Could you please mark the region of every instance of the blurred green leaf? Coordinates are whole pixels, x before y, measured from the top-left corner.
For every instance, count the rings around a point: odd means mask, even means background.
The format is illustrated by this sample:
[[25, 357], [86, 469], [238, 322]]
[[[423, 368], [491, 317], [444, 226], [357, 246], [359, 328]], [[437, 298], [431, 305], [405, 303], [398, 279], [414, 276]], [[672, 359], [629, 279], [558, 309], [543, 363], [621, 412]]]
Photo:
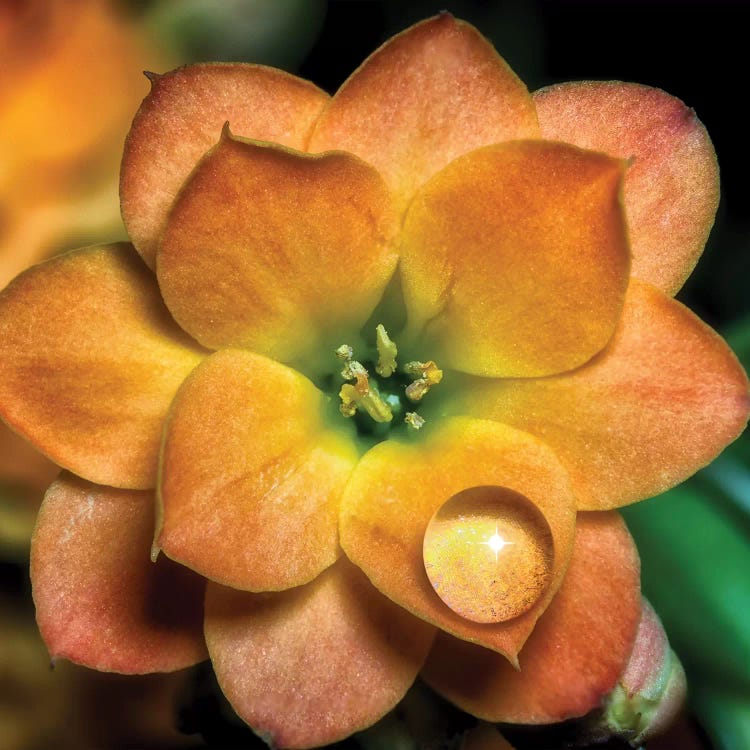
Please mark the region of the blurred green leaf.
[[[661, 617], [675, 649], [684, 661], [689, 680], [693, 707], [718, 748], [722, 750], [740, 750], [750, 747], [750, 437], [745, 433], [711, 465], [680, 486], [651, 501], [625, 508], [623, 512], [641, 553], [643, 590]], [[750, 319], [745, 319], [733, 327], [726, 338], [746, 369], [750, 368]]]
[[204, 61], [243, 61], [263, 64], [294, 71], [308, 54], [321, 31], [326, 14], [327, 0], [223, 0], [217, 3], [212, 0], [156, 0], [148, 12], [147, 23], [155, 35], [185, 60]]
[[704, 726], [718, 750], [745, 750], [750, 747], [750, 702], [747, 695], [735, 694], [723, 690], [699, 689], [694, 692], [692, 697], [695, 708], [702, 718]]

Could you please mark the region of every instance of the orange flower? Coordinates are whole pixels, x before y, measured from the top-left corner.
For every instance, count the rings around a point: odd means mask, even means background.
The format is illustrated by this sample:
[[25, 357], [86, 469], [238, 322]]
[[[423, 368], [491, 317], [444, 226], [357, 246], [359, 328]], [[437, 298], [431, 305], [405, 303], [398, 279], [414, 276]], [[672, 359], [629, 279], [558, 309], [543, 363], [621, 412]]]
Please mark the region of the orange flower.
[[443, 14], [399, 34], [369, 58], [332, 99], [310, 84], [278, 71], [250, 65], [196, 65], [155, 78], [126, 143], [121, 182], [123, 216], [143, 264], [125, 244], [76, 251], [31, 270], [13, 282], [0, 299], [0, 408], [7, 421], [68, 470], [48, 491], [33, 540], [32, 575], [39, 627], [52, 653], [100, 669], [133, 672], [180, 669], [210, 655], [221, 687], [242, 718], [277, 747], [309, 747], [334, 741], [375, 722], [398, 702], [418, 674], [457, 705], [488, 721], [542, 723], [585, 714], [612, 690], [630, 655], [640, 618], [639, 563], [631, 538], [613, 508], [661, 492], [711, 460], [745, 425], [749, 403], [747, 378], [723, 341], [671, 297], [693, 267], [711, 226], [718, 196], [715, 156], [705, 131], [688, 109], [664, 93], [628, 84], [567, 84], [531, 95], [475, 29]]
[[[147, 89], [137, 71], [165, 60], [165, 56], [146, 44], [142, 32], [114, 11], [112, 0], [26, 0], [0, 4], [0, 64], [4, 73], [0, 85], [0, 287], [4, 287], [18, 272], [58, 251], [103, 236], [120, 239], [126, 235], [120, 219], [116, 177], [122, 146], [134, 109]], [[30, 511], [58, 470], [0, 424], [0, 475], [3, 481], [17, 485], [29, 495]], [[18, 532], [4, 515], [0, 539], [27, 546], [31, 525], [17, 516]]]

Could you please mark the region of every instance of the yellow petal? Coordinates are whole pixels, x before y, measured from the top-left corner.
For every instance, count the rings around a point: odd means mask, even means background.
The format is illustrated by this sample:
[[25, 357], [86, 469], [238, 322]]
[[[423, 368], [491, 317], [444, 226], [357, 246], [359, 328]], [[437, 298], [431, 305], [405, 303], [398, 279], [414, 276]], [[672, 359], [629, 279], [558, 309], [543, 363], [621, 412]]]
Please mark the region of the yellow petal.
[[164, 299], [179, 323], [202, 343], [211, 348], [238, 346], [287, 362], [324, 350], [327, 360], [345, 332], [358, 330], [371, 314], [396, 266], [396, 253], [391, 240], [397, 228], [387, 189], [376, 171], [356, 158], [342, 153], [314, 156], [236, 139], [227, 134], [195, 170], [176, 201], [159, 248], [157, 272]]
[[[421, 442], [406, 444], [391, 440], [378, 444], [361, 459], [344, 492], [340, 524], [341, 543], [348, 557], [363, 570], [378, 589], [406, 609], [460, 638], [483, 644], [513, 660], [562, 581], [572, 548], [575, 522], [574, 501], [565, 472], [547, 446], [525, 433], [489, 421], [457, 419], [445, 421]], [[458, 493], [476, 487], [506, 488], [521, 496], [543, 516], [551, 531], [554, 556], [549, 583], [526, 612], [504, 622], [485, 624], [461, 617], [436, 594], [425, 569], [423, 546], [429, 522], [437, 510]], [[477, 546], [476, 551], [487, 554], [488, 550]]]
[[271, 746], [279, 748], [309, 748], [332, 743], [373, 724], [396, 705], [415, 679], [433, 640], [434, 629], [404, 611], [377, 592], [354, 566], [343, 559], [307, 586], [271, 594], [252, 594], [208, 584], [206, 607], [206, 639], [219, 684], [239, 715]]
[[227, 350], [212, 355], [185, 381], [174, 401], [166, 427], [161, 465], [160, 497], [162, 508], [162, 526], [156, 542], [168, 555], [214, 580], [236, 588], [258, 591], [282, 589], [308, 582], [338, 557], [337, 518], [340, 495], [357, 457], [350, 440], [326, 430], [323, 424], [324, 397], [310, 381], [285, 366], [249, 352]]
[[632, 279], [618, 330], [609, 346], [591, 362], [576, 371], [545, 379], [490, 381], [472, 378], [459, 385], [463, 398], [456, 411], [496, 419], [536, 435], [552, 447], [569, 472], [580, 510], [598, 510], [617, 507], [657, 494], [684, 480], [711, 460], [744, 430], [750, 408], [747, 377], [733, 353], [719, 336], [683, 306], [647, 284]]
[[705, 129], [694, 113], [679, 100], [657, 89], [635, 84], [616, 82], [572, 82], [549, 87], [534, 94], [543, 137], [563, 141], [631, 160], [624, 182], [624, 199], [632, 252], [632, 274], [638, 278], [651, 283], [671, 295], [679, 290], [702, 252], [712, 226], [719, 200], [719, 175], [715, 152]]
[[612, 334], [620, 314], [628, 278], [629, 256], [620, 196], [623, 163], [606, 156], [558, 143], [521, 141], [478, 149], [456, 160], [437, 175], [417, 194], [407, 213], [402, 242], [402, 279], [412, 335], [422, 339], [418, 344], [443, 366], [481, 375], [525, 377], [557, 373], [577, 367], [603, 348]]
[[181, 669], [207, 658], [202, 632], [204, 581], [189, 571], [164, 559], [153, 565], [149, 558], [154, 515], [154, 493], [103, 488], [65, 473], [47, 490], [32, 541], [31, 574], [38, 625], [53, 658], [65, 658], [98, 670], [134, 674]]
[[58, 464], [97, 483], [136, 489], [155, 486], [162, 425], [170, 402], [181, 381], [203, 357], [201, 350], [176, 326], [162, 302], [155, 280], [129, 245], [114, 245], [83, 249], [59, 256], [22, 274], [0, 294], [0, 411], [7, 423]]
[[123, 217], [130, 236], [148, 265], [154, 266], [157, 240], [175, 195], [204, 153], [219, 140], [222, 127], [228, 121], [235, 133], [253, 139], [276, 142], [292, 148], [304, 149], [315, 120], [329, 97], [312, 84], [282, 71], [257, 65], [234, 63], [203, 63], [184, 67], [152, 79], [152, 90], [139, 109], [126, 142], [121, 175], [121, 194]]
[[474, 27], [444, 13], [416, 25], [395, 36], [369, 57], [338, 91], [316, 124], [309, 146], [310, 151], [341, 149], [356, 154], [377, 167], [394, 193], [399, 209], [403, 210], [416, 190], [434, 174], [458, 156], [481, 146], [512, 139], [537, 137], [539, 132], [533, 104], [525, 86]]

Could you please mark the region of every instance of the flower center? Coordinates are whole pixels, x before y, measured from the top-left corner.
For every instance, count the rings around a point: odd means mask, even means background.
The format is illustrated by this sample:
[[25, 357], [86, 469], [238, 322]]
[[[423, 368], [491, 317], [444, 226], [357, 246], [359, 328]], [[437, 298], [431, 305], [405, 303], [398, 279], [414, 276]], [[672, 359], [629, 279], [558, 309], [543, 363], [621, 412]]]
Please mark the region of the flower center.
[[439, 597], [455, 612], [465, 618], [478, 623], [498, 623], [514, 618], [530, 609], [546, 590], [551, 580], [553, 567], [553, 541], [551, 531], [543, 515], [527, 498], [507, 488], [490, 486], [470, 488], [454, 495], [438, 509], [428, 524], [423, 543], [423, 559], [428, 578]]
[[376, 341], [377, 359], [374, 366], [370, 360], [357, 361], [353, 348], [345, 343], [336, 349], [336, 355], [344, 364], [339, 376], [345, 381], [338, 392], [340, 413], [347, 418], [354, 418], [359, 432], [372, 435], [379, 435], [388, 430], [394, 421], [405, 423], [410, 430], [420, 430], [426, 421], [413, 409], [427, 394], [431, 388], [441, 382], [443, 373], [434, 362], [410, 361], [400, 368], [397, 363], [398, 349], [396, 343], [391, 339], [383, 325], [376, 326]]

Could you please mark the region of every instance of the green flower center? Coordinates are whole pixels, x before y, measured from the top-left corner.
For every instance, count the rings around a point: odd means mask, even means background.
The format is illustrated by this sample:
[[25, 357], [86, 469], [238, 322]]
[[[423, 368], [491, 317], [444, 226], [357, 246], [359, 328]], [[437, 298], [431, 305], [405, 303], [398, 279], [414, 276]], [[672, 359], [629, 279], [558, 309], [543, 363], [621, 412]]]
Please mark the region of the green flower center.
[[391, 339], [383, 325], [376, 326], [376, 340], [377, 358], [376, 362], [366, 359], [362, 361], [356, 359], [353, 347], [343, 343], [334, 353], [344, 363], [339, 378], [340, 387], [338, 393], [340, 414], [344, 417], [354, 419], [358, 432], [363, 435], [384, 438], [394, 424], [405, 423], [410, 430], [419, 431], [426, 421], [416, 412], [416, 406], [428, 393], [430, 389], [441, 382], [443, 373], [434, 362], [411, 361], [399, 368], [397, 360], [398, 350], [396, 343]]

